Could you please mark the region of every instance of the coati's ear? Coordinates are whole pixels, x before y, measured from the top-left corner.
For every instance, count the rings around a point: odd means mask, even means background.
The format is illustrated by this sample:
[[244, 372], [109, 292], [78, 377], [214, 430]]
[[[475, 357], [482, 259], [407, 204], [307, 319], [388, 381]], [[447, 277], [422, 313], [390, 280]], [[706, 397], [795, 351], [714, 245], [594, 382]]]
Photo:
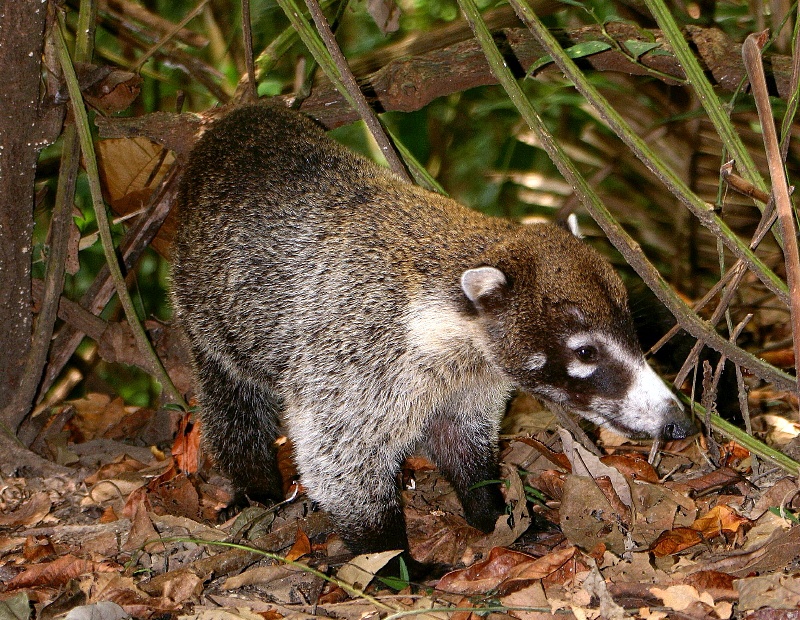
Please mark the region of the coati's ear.
[[468, 299], [478, 308], [485, 308], [491, 304], [491, 300], [499, 298], [505, 290], [507, 286], [507, 280], [505, 274], [496, 267], [485, 266], [466, 270], [461, 277], [461, 287]]
[[556, 221], [556, 225], [564, 229], [573, 234], [577, 239], [581, 239], [585, 238], [580, 229], [577, 217], [574, 213], [570, 213], [565, 220], [560, 220]]

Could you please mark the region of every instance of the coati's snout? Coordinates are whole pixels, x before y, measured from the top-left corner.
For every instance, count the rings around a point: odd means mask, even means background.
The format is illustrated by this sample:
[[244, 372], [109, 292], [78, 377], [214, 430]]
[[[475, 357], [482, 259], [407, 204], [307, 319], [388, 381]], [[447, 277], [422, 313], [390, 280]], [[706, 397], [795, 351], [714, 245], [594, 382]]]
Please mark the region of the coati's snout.
[[489, 346], [497, 363], [518, 387], [534, 395], [558, 404], [594, 423], [610, 427], [629, 436], [645, 436], [675, 439], [686, 437], [696, 432], [677, 400], [644, 359], [635, 337], [625, 292], [616, 274], [602, 262], [594, 259], [593, 250], [564, 235], [550, 253], [558, 256], [558, 263], [543, 263], [534, 259], [522, 269], [512, 265], [496, 267], [486, 265], [464, 271], [461, 278], [462, 290], [475, 307], [489, 337]]

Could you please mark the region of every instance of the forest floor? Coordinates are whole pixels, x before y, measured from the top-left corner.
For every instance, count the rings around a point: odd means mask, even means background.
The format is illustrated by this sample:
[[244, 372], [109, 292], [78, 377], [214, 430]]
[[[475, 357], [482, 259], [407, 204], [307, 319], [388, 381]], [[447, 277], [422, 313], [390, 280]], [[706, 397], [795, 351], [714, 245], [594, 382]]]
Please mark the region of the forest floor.
[[[424, 458], [410, 458], [403, 467], [402, 482], [409, 536], [415, 559], [453, 567], [442, 579], [408, 585], [400, 575], [383, 579], [371, 577], [390, 559], [385, 555], [351, 559], [323, 512], [313, 510], [294, 479], [288, 443], [280, 451], [289, 500], [276, 508], [251, 507], [222, 524], [219, 515], [231, 498], [229, 485], [199, 453], [198, 428], [179, 412], [128, 407], [99, 393], [60, 407], [40, 448], [65, 469], [51, 476], [4, 478], [0, 495], [0, 620], [30, 618], [218, 618], [325, 617], [355, 619], [417, 615], [464, 619], [490, 616], [526, 619], [550, 617], [601, 618], [800, 618], [800, 529], [794, 514], [799, 503], [797, 479], [754, 459], [744, 448], [699, 437], [662, 446], [654, 467], [647, 462], [649, 444], [637, 445], [601, 430], [602, 459], [577, 445], [567, 432], [555, 430], [551, 415], [524, 397], [515, 400], [500, 446], [505, 491], [511, 515], [500, 519], [493, 534], [483, 534], [465, 524], [452, 489]], [[798, 424], [768, 420], [762, 431], [785, 447], [798, 433]], [[148, 447], [172, 441], [171, 451]]]

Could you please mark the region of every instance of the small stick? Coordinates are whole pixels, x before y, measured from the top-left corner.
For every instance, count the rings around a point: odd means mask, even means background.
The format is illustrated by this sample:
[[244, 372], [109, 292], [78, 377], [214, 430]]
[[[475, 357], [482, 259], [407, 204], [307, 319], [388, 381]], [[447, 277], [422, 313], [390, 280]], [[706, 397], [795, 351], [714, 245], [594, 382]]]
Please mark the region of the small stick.
[[178, 23], [173, 29], [168, 32], [138, 59], [136, 63], [131, 69], [137, 73], [148, 59], [153, 55], [158, 52], [160, 48], [181, 32], [189, 21], [199, 14], [208, 2], [208, 0], [201, 0], [201, 2]]
[[252, 36], [252, 32], [249, 0], [242, 0], [242, 33], [248, 80], [248, 87], [247, 92], [249, 100], [254, 103], [257, 99], [257, 91], [255, 73], [255, 66], [253, 54]]

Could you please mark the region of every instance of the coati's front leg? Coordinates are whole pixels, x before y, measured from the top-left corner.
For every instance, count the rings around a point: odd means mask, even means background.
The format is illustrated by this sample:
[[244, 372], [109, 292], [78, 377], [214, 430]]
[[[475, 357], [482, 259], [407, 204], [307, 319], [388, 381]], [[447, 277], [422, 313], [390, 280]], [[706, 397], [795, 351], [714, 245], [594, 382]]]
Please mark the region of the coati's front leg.
[[505, 501], [500, 490], [500, 483], [479, 484], [483, 482], [498, 480], [497, 448], [498, 432], [496, 423], [490, 419], [470, 411], [456, 411], [453, 406], [441, 410], [431, 418], [425, 437], [424, 449], [427, 455], [453, 486], [461, 502], [468, 524], [487, 533], [493, 531], [497, 518], [505, 512]]
[[[313, 430], [296, 426], [292, 437], [295, 450], [295, 458], [303, 483], [312, 499], [331, 515], [336, 530], [352, 553], [359, 554], [398, 549], [408, 551], [405, 523], [396, 480], [404, 454], [402, 448], [376, 433], [365, 432], [363, 425], [336, 429], [326, 429], [323, 423]], [[294, 418], [290, 411], [288, 419]]]
[[247, 498], [266, 503], [283, 500], [283, 495], [280, 474], [277, 467], [276, 440], [279, 430], [278, 422], [281, 405], [280, 400], [269, 389], [235, 376], [229, 372], [213, 357], [195, 348], [193, 352], [196, 369], [204, 445], [212, 455], [218, 467], [232, 479], [237, 493], [234, 503], [239, 504]]

